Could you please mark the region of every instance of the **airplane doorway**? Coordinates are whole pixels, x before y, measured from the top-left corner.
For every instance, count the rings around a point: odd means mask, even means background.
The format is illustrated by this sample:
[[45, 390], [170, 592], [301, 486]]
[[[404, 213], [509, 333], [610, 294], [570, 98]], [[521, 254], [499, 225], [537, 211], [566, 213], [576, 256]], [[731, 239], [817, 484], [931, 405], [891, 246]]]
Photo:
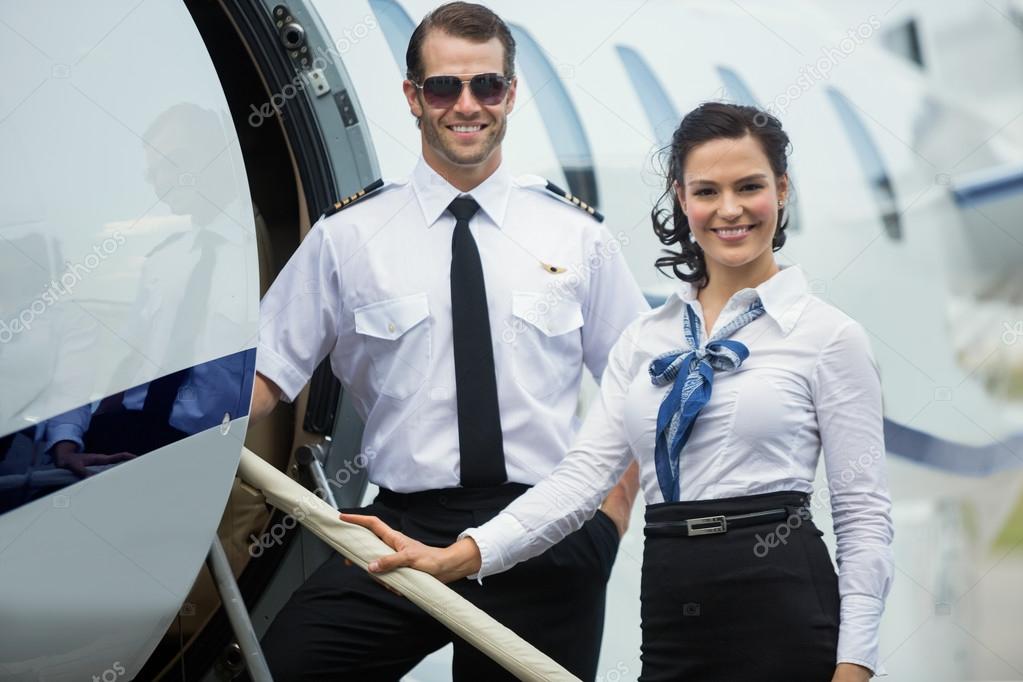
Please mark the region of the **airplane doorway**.
[[[313, 11], [300, 4], [263, 3], [256, 0], [186, 0], [186, 5], [207, 48], [229, 104], [249, 184], [256, 222], [261, 296], [266, 290], [324, 209], [379, 177], [370, 139], [359, 121], [362, 115], [339, 58], [324, 66], [304, 58], [317, 43], [330, 44]], [[217, 533], [260, 636], [284, 600], [328, 556], [323, 543], [245, 489], [236, 478]], [[300, 446], [322, 444], [323, 467], [330, 476], [358, 453], [362, 426], [325, 363], [293, 404], [281, 403], [271, 416], [249, 428], [245, 445], [284, 472], [302, 478], [294, 454]], [[141, 672], [138, 679], [169, 680], [230, 679], [242, 673], [245, 665], [207, 566], [203, 566], [181, 610]], [[355, 475], [336, 491], [339, 505], [357, 505], [365, 489], [365, 475]]]

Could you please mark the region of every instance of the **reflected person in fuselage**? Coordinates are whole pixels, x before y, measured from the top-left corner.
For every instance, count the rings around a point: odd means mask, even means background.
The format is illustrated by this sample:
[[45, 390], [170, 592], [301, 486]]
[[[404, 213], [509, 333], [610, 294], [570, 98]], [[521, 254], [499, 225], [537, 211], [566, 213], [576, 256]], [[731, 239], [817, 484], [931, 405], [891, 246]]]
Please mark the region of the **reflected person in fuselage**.
[[[247, 238], [235, 171], [226, 150], [231, 143], [217, 112], [186, 102], [161, 111], [145, 130], [142, 149], [146, 160], [145, 178], [158, 202], [168, 207], [170, 216], [147, 215], [137, 220], [129, 237], [136, 244], [153, 243], [143, 262], [134, 301], [123, 325], [114, 330], [127, 349], [124, 359], [110, 377], [104, 400], [79, 407], [51, 418], [46, 425], [46, 449], [56, 464], [86, 478], [91, 472], [89, 467], [126, 461], [222, 423], [243, 413], [244, 357], [238, 354], [217, 358], [224, 339], [236, 338], [245, 326], [245, 311], [236, 305], [245, 288], [244, 254], [239, 247]], [[153, 381], [140, 382], [141, 377], [159, 374]]]

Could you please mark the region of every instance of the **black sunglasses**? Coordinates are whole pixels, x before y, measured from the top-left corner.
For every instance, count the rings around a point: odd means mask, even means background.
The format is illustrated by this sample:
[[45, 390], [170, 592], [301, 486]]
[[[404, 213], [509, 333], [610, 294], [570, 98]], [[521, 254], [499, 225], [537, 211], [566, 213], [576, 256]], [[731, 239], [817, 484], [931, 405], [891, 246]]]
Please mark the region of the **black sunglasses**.
[[480, 104], [491, 106], [499, 103], [505, 98], [511, 80], [500, 74], [494, 73], [475, 74], [470, 80], [463, 80], [456, 76], [441, 75], [426, 78], [422, 84], [414, 83], [416, 87], [422, 90], [426, 103], [430, 106], [436, 108], [448, 108], [454, 105], [461, 95], [463, 85], [467, 83], [471, 92]]

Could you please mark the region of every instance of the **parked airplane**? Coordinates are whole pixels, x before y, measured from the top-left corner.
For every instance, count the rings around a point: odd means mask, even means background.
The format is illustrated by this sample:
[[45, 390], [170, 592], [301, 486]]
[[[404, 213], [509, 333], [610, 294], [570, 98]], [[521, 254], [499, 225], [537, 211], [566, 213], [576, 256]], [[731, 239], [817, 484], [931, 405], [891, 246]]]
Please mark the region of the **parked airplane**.
[[[405, 47], [415, 23], [434, 4], [420, 0], [190, 0], [47, 5], [5, 2], [0, 13], [0, 52], [8, 79], [0, 97], [0, 377], [0, 660], [4, 680], [230, 679], [244, 664], [204, 560], [217, 537], [224, 545], [257, 634], [326, 555], [324, 546], [234, 478], [242, 443], [299, 479], [323, 474], [338, 506], [354, 506], [374, 491], [366, 487], [359, 418], [325, 365], [299, 399], [249, 430], [247, 422], [258, 322], [258, 298], [322, 211], [381, 177], [403, 176], [419, 156], [419, 136], [401, 92]], [[898, 571], [882, 632], [882, 653], [893, 680], [966, 680], [980, 663], [1000, 657], [1009, 678], [1016, 651], [1000, 652], [975, 634], [987, 622], [1019, 616], [977, 600], [976, 586], [995, 563], [974, 560], [1005, 539], [1023, 483], [1023, 222], [1023, 153], [993, 122], [941, 93], [913, 66], [879, 48], [887, 18], [872, 14], [839, 30], [809, 3], [646, 1], [595, 3], [490, 2], [511, 25], [518, 44], [519, 98], [505, 145], [506, 163], [517, 172], [540, 173], [601, 210], [650, 300], [657, 303], [673, 286], [651, 266], [661, 247], [650, 230], [649, 211], [663, 187], [655, 155], [685, 111], [708, 98], [760, 104], [779, 114], [792, 138], [795, 198], [789, 242], [777, 257], [804, 266], [815, 294], [846, 310], [869, 330], [883, 378]], [[624, 538], [609, 593], [601, 680], [633, 679], [639, 674], [639, 532]], [[410, 673], [413, 680], [444, 679], [449, 675], [441, 652]], [[88, 456], [51, 446], [80, 437]], [[828, 527], [826, 499], [816, 510]]]

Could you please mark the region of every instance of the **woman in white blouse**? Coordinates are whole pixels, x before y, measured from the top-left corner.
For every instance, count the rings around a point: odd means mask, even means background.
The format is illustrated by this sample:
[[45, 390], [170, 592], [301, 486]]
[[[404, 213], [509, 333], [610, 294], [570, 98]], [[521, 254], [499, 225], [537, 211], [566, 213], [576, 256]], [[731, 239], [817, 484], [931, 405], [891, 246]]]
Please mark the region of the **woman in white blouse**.
[[[772, 254], [785, 243], [788, 137], [775, 117], [752, 107], [709, 102], [688, 113], [672, 137], [665, 195], [671, 210], [655, 207], [652, 215], [656, 234], [664, 244], [681, 248], [656, 262], [671, 269], [682, 283], [663, 305], [630, 324], [612, 350], [599, 393], [569, 454], [551, 475], [515, 501], [489, 523], [468, 530], [450, 548], [432, 548], [411, 540], [374, 518], [342, 515], [342, 519], [369, 527], [398, 551], [369, 567], [375, 573], [409, 565], [448, 580], [491, 575], [547, 550], [590, 518], [633, 458], [638, 459], [647, 504], [642, 585], [642, 680], [860, 681], [879, 671], [878, 630], [892, 575], [890, 502], [885, 475], [880, 381], [863, 327], [842, 312], [812, 295], [798, 266], [779, 267]], [[824, 455], [837, 544], [838, 576], [810, 514], [809, 500], [820, 451]]]

